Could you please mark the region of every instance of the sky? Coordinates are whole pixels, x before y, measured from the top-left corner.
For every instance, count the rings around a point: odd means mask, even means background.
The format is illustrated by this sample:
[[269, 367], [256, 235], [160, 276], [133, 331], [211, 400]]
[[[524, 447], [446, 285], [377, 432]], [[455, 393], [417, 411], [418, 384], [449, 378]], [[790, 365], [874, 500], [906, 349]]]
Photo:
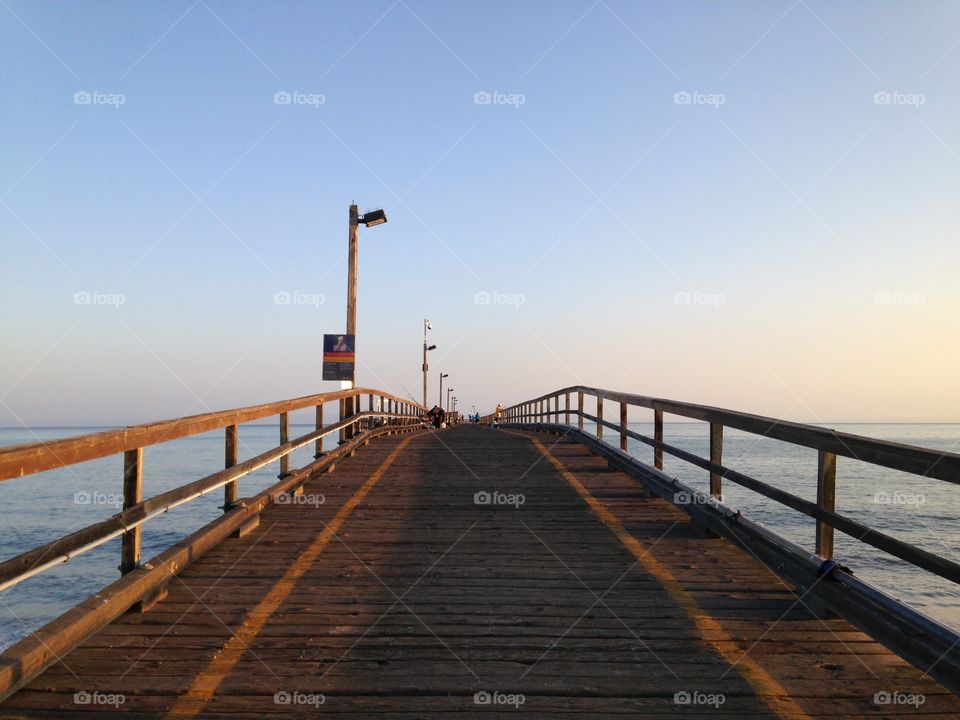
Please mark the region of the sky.
[[357, 383], [419, 398], [423, 319], [431, 319], [430, 401], [437, 400], [437, 372], [448, 372], [461, 410], [485, 410], [577, 384], [715, 405], [808, 422], [960, 419], [960, 202], [960, 5], [952, 2], [625, 2], [621, 0], [260, 2], [68, 3], [1, 0], [0, 25], [0, 426], [129, 424], [322, 392], [339, 386], [321, 379], [322, 334], [344, 331], [348, 206], [386, 210], [389, 223], [360, 231]]

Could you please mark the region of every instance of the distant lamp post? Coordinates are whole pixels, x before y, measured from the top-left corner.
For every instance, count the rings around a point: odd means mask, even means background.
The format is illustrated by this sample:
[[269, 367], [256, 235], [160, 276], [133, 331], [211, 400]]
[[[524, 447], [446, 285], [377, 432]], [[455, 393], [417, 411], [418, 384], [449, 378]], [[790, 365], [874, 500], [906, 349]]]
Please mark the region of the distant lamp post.
[[446, 410], [449, 411], [451, 406], [450, 405], [451, 401], [450, 399], [451, 393], [455, 390], [452, 388], [448, 388], [447, 392], [446, 405]]
[[439, 378], [439, 397], [438, 404], [441, 408], [443, 405], [443, 379], [449, 377], [449, 373], [440, 373]]
[[[356, 336], [357, 296], [358, 261], [358, 227], [360, 223], [370, 227], [387, 222], [385, 212], [381, 209], [359, 215], [358, 206], [352, 203], [349, 208], [349, 242], [347, 304], [347, 323], [346, 334]], [[355, 403], [355, 398], [347, 398], [341, 401], [341, 418], [352, 416], [359, 405]], [[340, 442], [353, 436], [353, 428], [346, 428], [340, 431]], [[354, 387], [352, 381], [348, 387]]]
[[428, 394], [428, 370], [427, 353], [436, 349], [436, 345], [428, 345], [427, 336], [428, 330], [432, 330], [431, 322], [427, 319], [424, 319], [423, 346], [423, 362], [422, 366], [423, 378], [423, 406], [427, 408]]

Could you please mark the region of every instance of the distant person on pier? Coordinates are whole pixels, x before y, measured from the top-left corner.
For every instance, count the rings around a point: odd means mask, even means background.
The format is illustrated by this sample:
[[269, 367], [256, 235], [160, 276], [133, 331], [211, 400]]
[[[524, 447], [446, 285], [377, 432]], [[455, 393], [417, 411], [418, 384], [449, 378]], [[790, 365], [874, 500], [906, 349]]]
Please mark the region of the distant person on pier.
[[445, 425], [446, 412], [440, 407], [436, 405], [427, 413], [426, 416], [428, 423], [433, 425], [436, 429], [440, 429]]
[[502, 416], [503, 408], [502, 410], [502, 405], [498, 403], [494, 414], [493, 427], [495, 428], [499, 428], [500, 423]]

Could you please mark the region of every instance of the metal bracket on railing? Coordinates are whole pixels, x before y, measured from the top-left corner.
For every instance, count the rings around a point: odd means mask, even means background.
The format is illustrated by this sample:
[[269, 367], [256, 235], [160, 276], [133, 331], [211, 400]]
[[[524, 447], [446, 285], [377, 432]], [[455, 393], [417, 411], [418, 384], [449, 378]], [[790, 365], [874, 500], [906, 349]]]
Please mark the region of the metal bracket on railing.
[[821, 564], [817, 571], [817, 577], [829, 577], [836, 569], [851, 575], [854, 574], [852, 570], [844, 565], [838, 560], [824, 560]]

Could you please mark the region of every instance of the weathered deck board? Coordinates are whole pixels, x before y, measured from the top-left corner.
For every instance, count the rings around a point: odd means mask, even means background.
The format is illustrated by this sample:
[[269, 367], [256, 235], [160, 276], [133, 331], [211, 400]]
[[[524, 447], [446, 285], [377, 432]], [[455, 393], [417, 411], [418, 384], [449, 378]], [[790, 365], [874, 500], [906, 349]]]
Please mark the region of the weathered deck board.
[[[817, 620], [784, 584], [748, 552], [723, 539], [703, 537], [683, 512], [662, 500], [647, 497], [636, 483], [576, 443], [468, 426], [439, 433], [379, 439], [305, 486], [305, 498], [323, 493], [325, 503], [271, 506], [256, 532], [223, 542], [172, 581], [168, 596], [146, 614], [129, 613], [103, 629], [0, 706], [0, 717], [97, 717], [116, 714], [111, 706], [75, 704], [75, 692], [123, 694], [119, 712], [139, 717], [301, 717], [312, 712], [351, 717], [487, 717], [507, 711], [540, 718], [665, 716], [766, 717], [960, 716], [959, 699], [841, 619]], [[520, 709], [474, 703], [476, 691], [524, 694]], [[521, 507], [474, 504], [474, 492], [523, 493]], [[723, 693], [720, 707], [676, 705], [675, 692]], [[877, 692], [923, 693], [923, 705], [876, 705]], [[275, 692], [323, 694], [322, 706], [275, 704]], [[546, 458], [529, 437], [536, 437], [554, 458]], [[317, 542], [331, 522], [337, 530]]]

